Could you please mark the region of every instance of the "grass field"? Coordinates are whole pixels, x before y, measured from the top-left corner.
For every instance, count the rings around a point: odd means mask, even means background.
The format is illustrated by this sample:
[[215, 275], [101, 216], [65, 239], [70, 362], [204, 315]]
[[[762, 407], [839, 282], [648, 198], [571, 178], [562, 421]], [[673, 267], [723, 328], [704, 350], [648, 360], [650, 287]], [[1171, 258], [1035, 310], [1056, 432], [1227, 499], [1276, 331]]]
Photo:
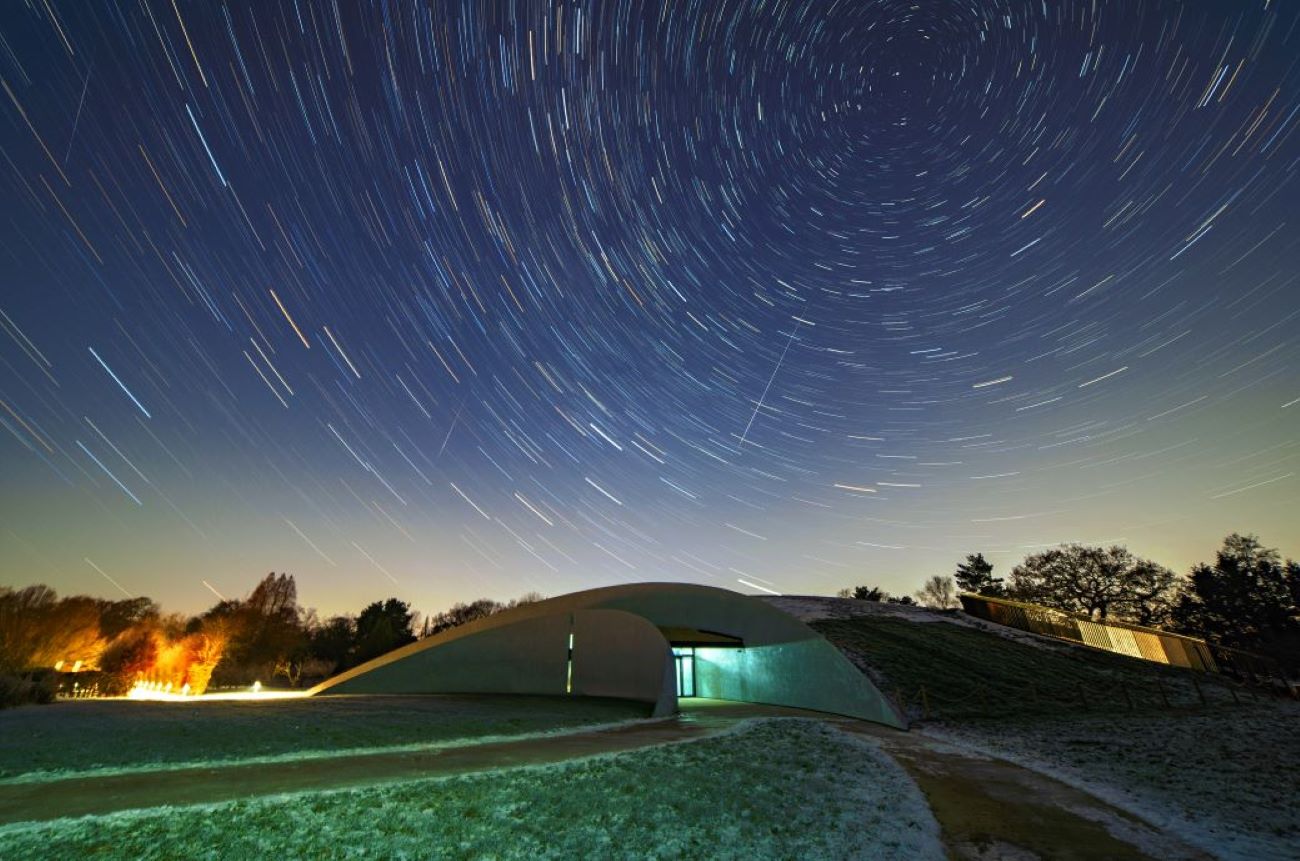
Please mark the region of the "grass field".
[[[902, 698], [912, 719], [929, 717], [950, 721], [1005, 717], [1030, 714], [1046, 716], [1098, 712], [1159, 710], [1201, 706], [1196, 684], [1209, 703], [1233, 703], [1232, 692], [1222, 679], [1088, 648], [1023, 637], [1009, 638], [971, 624], [952, 624], [939, 621], [919, 623], [896, 617], [863, 616], [858, 618], [817, 620], [811, 625], [870, 671], [887, 694]], [[1242, 690], [1237, 696], [1249, 699], [1251, 694]], [[924, 685], [925, 701], [919, 694]]]
[[803, 858], [943, 859], [937, 826], [919, 790], [900, 767], [870, 743], [815, 722], [783, 719], [744, 723], [736, 730], [701, 740], [547, 766], [324, 793], [308, 793], [179, 810], [163, 809], [0, 829], [0, 856], [11, 858], [395, 858], [733, 858], [738, 859]]
[[215, 762], [246, 758], [290, 755], [307, 751], [332, 752], [539, 732], [648, 717], [650, 707], [622, 700], [529, 696], [426, 696], [336, 697], [258, 701], [145, 702], [129, 700], [72, 700], [0, 711], [0, 780], [36, 773], [155, 767], [162, 764]]

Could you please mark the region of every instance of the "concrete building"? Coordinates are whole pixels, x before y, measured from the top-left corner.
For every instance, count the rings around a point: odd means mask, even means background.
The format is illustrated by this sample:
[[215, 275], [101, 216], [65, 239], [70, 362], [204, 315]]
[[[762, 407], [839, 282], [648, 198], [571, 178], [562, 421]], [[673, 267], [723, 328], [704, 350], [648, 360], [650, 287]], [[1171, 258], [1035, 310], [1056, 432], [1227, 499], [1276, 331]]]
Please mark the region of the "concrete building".
[[309, 691], [313, 694], [503, 693], [616, 697], [653, 703], [655, 716], [675, 713], [679, 698], [700, 697], [781, 705], [850, 716], [901, 728], [906, 724], [892, 705], [842, 653], [804, 623], [758, 599], [718, 588], [678, 583], [643, 583], [586, 590], [514, 608], [410, 644], [331, 678]]

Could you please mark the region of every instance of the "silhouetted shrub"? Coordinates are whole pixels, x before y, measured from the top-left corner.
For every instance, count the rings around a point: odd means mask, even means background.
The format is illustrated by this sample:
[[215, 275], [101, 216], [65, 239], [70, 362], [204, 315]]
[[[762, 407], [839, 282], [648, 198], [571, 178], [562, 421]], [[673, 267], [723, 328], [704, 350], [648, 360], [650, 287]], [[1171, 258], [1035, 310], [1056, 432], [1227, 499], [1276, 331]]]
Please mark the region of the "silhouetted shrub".
[[50, 674], [30, 674], [26, 676], [7, 674], [0, 676], [0, 708], [12, 707], [29, 704], [48, 704], [55, 699], [56, 690]]

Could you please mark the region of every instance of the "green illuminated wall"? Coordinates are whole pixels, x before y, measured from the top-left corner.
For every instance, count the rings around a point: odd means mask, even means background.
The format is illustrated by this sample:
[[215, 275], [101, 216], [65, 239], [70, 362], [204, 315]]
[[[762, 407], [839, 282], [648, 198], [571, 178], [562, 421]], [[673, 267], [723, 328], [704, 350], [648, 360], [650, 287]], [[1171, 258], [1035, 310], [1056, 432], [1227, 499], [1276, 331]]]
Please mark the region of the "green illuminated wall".
[[742, 648], [697, 648], [695, 669], [697, 696], [782, 705], [851, 716], [900, 728], [905, 726], [885, 699], [847, 659], [826, 640], [818, 638], [771, 645]]

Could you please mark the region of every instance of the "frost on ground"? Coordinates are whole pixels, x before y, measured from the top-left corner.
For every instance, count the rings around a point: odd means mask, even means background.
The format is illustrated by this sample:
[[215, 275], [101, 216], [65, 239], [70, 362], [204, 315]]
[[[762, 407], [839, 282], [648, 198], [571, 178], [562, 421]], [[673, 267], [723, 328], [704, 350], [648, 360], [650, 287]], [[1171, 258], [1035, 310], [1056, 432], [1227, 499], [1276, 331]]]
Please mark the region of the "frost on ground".
[[956, 742], [1052, 775], [1133, 813], [1224, 859], [1300, 859], [1300, 703], [1278, 701], [1255, 705], [1212, 709], [1197, 713], [1102, 714], [927, 726], [923, 733]]
[[938, 827], [920, 791], [896, 763], [871, 743], [816, 722], [784, 719], [749, 722], [735, 730], [705, 739], [552, 765], [340, 791], [275, 797], [188, 809], [168, 808], [0, 829], [0, 856], [16, 858], [374, 858], [798, 858], [943, 859]]
[[0, 779], [43, 772], [62, 772], [121, 767], [141, 768], [167, 763], [205, 763], [314, 751], [333, 751], [438, 743], [459, 739], [524, 734], [647, 717], [649, 708], [629, 701], [557, 697], [424, 695], [406, 696], [325, 697], [285, 700], [175, 703], [122, 700], [72, 700], [0, 711]]
[[807, 623], [821, 620], [872, 619], [892, 619], [920, 624], [937, 623], [986, 632], [1020, 644], [1042, 649], [1061, 650], [1071, 647], [1052, 638], [1006, 626], [988, 622], [955, 610], [942, 611], [915, 605], [904, 605], [885, 602], [815, 596], [759, 596], [761, 600]]

